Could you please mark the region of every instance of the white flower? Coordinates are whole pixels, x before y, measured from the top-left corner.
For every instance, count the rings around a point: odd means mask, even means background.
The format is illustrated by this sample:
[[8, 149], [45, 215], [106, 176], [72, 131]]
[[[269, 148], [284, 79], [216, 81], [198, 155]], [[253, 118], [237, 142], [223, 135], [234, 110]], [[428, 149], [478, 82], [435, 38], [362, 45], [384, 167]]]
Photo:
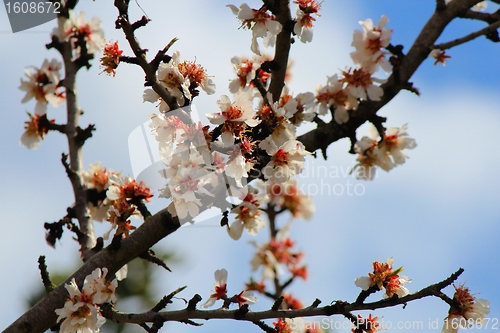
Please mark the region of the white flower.
[[44, 135], [48, 133], [48, 129], [45, 122], [49, 122], [45, 116], [41, 116], [37, 114], [33, 115], [27, 113], [30, 119], [30, 120], [25, 122], [25, 131], [22, 135], [19, 142], [21, 145], [26, 147], [26, 148], [35, 150], [40, 146], [41, 142], [44, 138]]
[[228, 160], [226, 169], [225, 170], [225, 174], [230, 177], [234, 178], [237, 186], [243, 187], [242, 178], [248, 178], [248, 172], [252, 169], [253, 164], [246, 161], [245, 157], [242, 154], [238, 144], [238, 146], [236, 146]]
[[214, 292], [206, 302], [201, 305], [202, 308], [206, 308], [211, 306], [218, 300], [227, 297], [227, 277], [228, 273], [226, 269], [222, 268], [223, 269], [216, 270], [214, 274], [215, 282], [214, 288]]
[[315, 0], [297, 0], [293, 2], [300, 6], [296, 9], [296, 15], [294, 28], [294, 32], [297, 36], [301, 42], [306, 43], [307, 42], [311, 42], [313, 37], [313, 23], [315, 19], [312, 15], [320, 16], [319, 12], [321, 3], [319, 3]]
[[369, 99], [375, 101], [379, 101], [383, 95], [383, 89], [379, 86], [373, 84], [374, 82], [379, 83], [385, 82], [385, 80], [379, 79], [372, 77], [372, 73], [367, 70], [363, 68], [351, 70], [350, 68], [348, 71], [343, 71], [343, 77], [341, 81], [347, 84], [346, 88], [352, 96], [365, 100]]
[[385, 287], [386, 292], [383, 298], [390, 298], [397, 294], [399, 298], [409, 294], [409, 290], [403, 285], [412, 281], [408, 277], [398, 275], [403, 270], [403, 266], [393, 271], [393, 258], [391, 257], [384, 263], [377, 261], [373, 262], [373, 273], [368, 273], [369, 276], [364, 276], [356, 278], [354, 282], [356, 286], [357, 286], [364, 290], [367, 290], [371, 287], [377, 286], [380, 291]]
[[[180, 60], [180, 53], [177, 49], [173, 54], [172, 57], [168, 63], [161, 63], [158, 68], [157, 75], [158, 80], [168, 92], [172, 96], [176, 98], [177, 103], [181, 106], [185, 104], [185, 98], [191, 101], [191, 94], [189, 91], [189, 79], [184, 77], [179, 70]], [[170, 108], [166, 102], [152, 89], [148, 88], [143, 93], [143, 101], [147, 101], [153, 103], [160, 99], [159, 110], [165, 112], [170, 110]]]
[[260, 120], [256, 119], [256, 113], [253, 108], [252, 103], [252, 96], [249, 90], [245, 90], [234, 95], [234, 101], [231, 102], [228, 96], [224, 95], [217, 102], [221, 112], [214, 114], [206, 114], [207, 117], [212, 124], [223, 125], [221, 138], [224, 145], [229, 146], [234, 145], [235, 137], [240, 138], [247, 126], [254, 127], [260, 123]]
[[114, 303], [116, 302], [115, 290], [118, 284], [117, 279], [115, 279], [112, 281], [106, 281], [106, 276], [109, 270], [105, 267], [101, 269], [97, 267], [92, 273], [85, 278], [84, 283], [82, 290], [83, 291], [88, 294], [93, 294], [93, 304], [101, 304], [110, 301]]
[[89, 294], [84, 290], [80, 291], [74, 278], [69, 282], [71, 283], [65, 285], [66, 289], [69, 293], [69, 297], [65, 303], [63, 308], [55, 310], [56, 315], [58, 315], [57, 321], [58, 323], [62, 321], [61, 325], [60, 332], [65, 333], [90, 333], [99, 332], [99, 328], [104, 324], [105, 319], [99, 312], [99, 307], [93, 303], [93, 294]]
[[379, 65], [380, 65], [385, 72], [389, 72], [392, 70], [392, 66], [385, 57], [386, 52], [382, 50], [389, 45], [391, 39], [392, 29], [384, 29], [388, 22], [388, 16], [382, 15], [376, 27], [374, 26], [372, 20], [368, 19], [363, 22], [359, 22], [365, 31], [355, 30], [353, 36], [353, 41], [351, 45], [355, 47], [356, 51], [351, 53], [351, 57], [356, 65], [358, 64], [369, 72], [372, 73], [376, 71]]
[[34, 98], [36, 100], [35, 113], [37, 115], [42, 115], [46, 113], [47, 105], [50, 104], [55, 107], [59, 106], [65, 99], [64, 95], [58, 86], [60, 82], [60, 71], [63, 65], [55, 59], [53, 59], [49, 62], [46, 58], [40, 68], [32, 67], [34, 71], [25, 70], [24, 73], [28, 80], [21, 79], [21, 84], [18, 88], [26, 93], [21, 102], [25, 103]]
[[454, 285], [455, 292], [453, 299], [456, 305], [451, 307], [448, 315], [445, 319], [442, 333], [456, 333], [459, 328], [469, 328], [473, 327], [473, 324], [479, 325], [483, 325], [485, 316], [489, 314], [490, 310], [490, 302], [484, 299], [478, 298], [472, 295], [467, 287], [461, 285], [457, 287]]
[[337, 74], [327, 78], [327, 83], [325, 86], [321, 86], [317, 89], [316, 98], [319, 108], [318, 113], [324, 116], [332, 105], [334, 108], [334, 118], [337, 123], [341, 124], [347, 122], [349, 118], [347, 110], [355, 110], [359, 103], [356, 97], [352, 95], [348, 89], [344, 89], [344, 83], [340, 80], [338, 78]]
[[238, 304], [240, 307], [245, 304], [255, 304], [258, 300], [254, 295], [252, 291], [242, 291], [241, 293], [235, 296], [236, 300], [235, 300]]
[[396, 128], [390, 127], [385, 131], [385, 135], [384, 140], [381, 146], [381, 153], [385, 152], [391, 155], [395, 165], [399, 165], [404, 163], [408, 157], [401, 150], [408, 149], [414, 149], [417, 145], [415, 139], [406, 137], [409, 135], [406, 131], [408, 126], [405, 124], [400, 128]]
[[267, 13], [267, 9], [263, 8], [256, 10], [251, 8], [245, 3], [241, 4], [239, 9], [233, 5], [227, 5], [231, 10], [242, 22], [242, 26], [252, 30], [252, 39], [251, 50], [258, 55], [261, 55], [258, 43], [257, 42], [257, 38], [264, 38], [264, 42], [265, 46], [274, 46], [276, 36], [281, 32], [282, 28], [281, 24], [275, 20], [274, 16]]
[[[60, 16], [58, 20], [58, 27], [51, 33], [58, 38], [60, 42], [71, 41], [74, 47], [76, 47], [76, 39], [82, 38], [86, 41], [87, 51], [90, 53], [94, 53], [99, 51], [105, 46], [104, 32], [102, 28], [100, 18], [94, 17], [88, 22], [86, 22], [86, 14], [81, 10], [76, 18], [74, 11], [70, 9], [69, 14], [69, 18], [67, 18]], [[80, 51], [77, 48], [77, 57]]]
[[246, 88], [255, 77], [256, 70], [260, 67], [258, 62], [247, 59], [243, 59], [236, 56], [230, 59], [233, 67], [236, 72], [237, 78], [233, 80], [229, 83], [229, 89], [231, 93], [235, 94], [241, 89]]
[[296, 140], [290, 140], [279, 147], [277, 147], [272, 140], [266, 152], [271, 156], [271, 161], [266, 165], [262, 171], [266, 179], [271, 179], [276, 183], [282, 183], [288, 180], [292, 176], [299, 174], [304, 168], [305, 155], [310, 154], [305, 149], [302, 143]]

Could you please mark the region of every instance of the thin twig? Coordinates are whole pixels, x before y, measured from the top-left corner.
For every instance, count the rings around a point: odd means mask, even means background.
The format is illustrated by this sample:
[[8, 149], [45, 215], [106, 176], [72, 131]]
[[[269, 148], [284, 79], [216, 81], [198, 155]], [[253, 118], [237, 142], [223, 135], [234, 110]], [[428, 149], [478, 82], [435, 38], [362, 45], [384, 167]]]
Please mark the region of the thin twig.
[[449, 49], [456, 46], [463, 44], [483, 35], [487, 35], [495, 31], [499, 28], [500, 28], [500, 21], [498, 21], [486, 27], [470, 34], [461, 38], [456, 39], [445, 43], [434, 45], [433, 48], [443, 50]]

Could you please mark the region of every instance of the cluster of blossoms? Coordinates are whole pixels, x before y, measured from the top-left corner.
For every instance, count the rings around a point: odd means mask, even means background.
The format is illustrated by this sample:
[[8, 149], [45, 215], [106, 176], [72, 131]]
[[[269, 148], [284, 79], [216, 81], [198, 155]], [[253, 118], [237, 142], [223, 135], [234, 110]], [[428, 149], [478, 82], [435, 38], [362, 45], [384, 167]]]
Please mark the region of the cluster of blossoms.
[[257, 251], [252, 260], [251, 259], [252, 270], [257, 271], [261, 266], [262, 268], [261, 274], [263, 279], [268, 279], [272, 280], [277, 277], [283, 274], [283, 265], [293, 277], [299, 277], [305, 280], [309, 274], [306, 266], [301, 263], [304, 256], [303, 251], [294, 251], [293, 248], [295, 244], [288, 236], [289, 228], [289, 224], [288, 224], [279, 230], [275, 238], [272, 238], [269, 242], [259, 246], [254, 243]]
[[61, 323], [60, 332], [64, 333], [77, 332], [87, 333], [90, 332], [99, 332], [100, 328], [105, 323], [105, 318], [101, 315], [99, 305], [108, 302], [116, 303], [115, 289], [118, 283], [116, 279], [112, 281], [107, 281], [106, 276], [109, 270], [105, 267], [96, 269], [85, 278], [83, 286], [79, 289], [74, 278], [65, 287], [69, 294], [69, 298], [66, 301], [63, 308], [54, 310], [58, 316], [57, 323]]
[[328, 78], [326, 86], [318, 86], [316, 97], [316, 102], [319, 106], [318, 114], [322, 115], [326, 114], [328, 109], [332, 110], [335, 121], [340, 124], [347, 122], [349, 118], [348, 111], [356, 111], [360, 100], [368, 100], [379, 101], [383, 95], [383, 89], [374, 83], [383, 83], [386, 81], [372, 76], [380, 67], [387, 73], [393, 69], [386, 56], [389, 53], [383, 50], [389, 46], [392, 30], [384, 28], [388, 22], [388, 18], [383, 15], [376, 26], [373, 25], [373, 21], [369, 19], [359, 22], [364, 31], [355, 30], [353, 34], [353, 41], [351, 45], [355, 47], [356, 50], [350, 54], [353, 61], [359, 68], [350, 68], [342, 72], [341, 77], [334, 75]]
[[[36, 101], [34, 115], [28, 114], [30, 120], [26, 123], [25, 130], [20, 140], [20, 144], [30, 149], [37, 149], [48, 130], [47, 124], [55, 122], [52, 120], [48, 121], [46, 117], [42, 117], [46, 114], [48, 104], [56, 107], [63, 103], [66, 97], [64, 92], [60, 75], [62, 64], [55, 59], [49, 60], [45, 59], [40, 68], [32, 67], [32, 70], [25, 70], [26, 80], [21, 79], [21, 84], [18, 89], [27, 92], [21, 102], [24, 103], [32, 99]], [[51, 34], [60, 42], [70, 42], [76, 59], [81, 54], [83, 48], [85, 53], [93, 53], [99, 51], [104, 44], [104, 33], [98, 18], [93, 18], [87, 23], [85, 13], [80, 12], [77, 17], [71, 9], [68, 18], [60, 16], [58, 20], [58, 26]]]
[[320, 16], [319, 12], [321, 3], [319, 3], [315, 0], [297, 0], [293, 2], [298, 5], [296, 12], [296, 16], [294, 28], [294, 32], [297, 36], [301, 42], [306, 43], [307, 42], [311, 42], [313, 37], [313, 23], [316, 19], [312, 15]]
[[78, 58], [82, 52], [89, 53], [94, 53], [100, 51], [105, 44], [104, 31], [102, 28], [100, 19], [94, 16], [90, 21], [86, 22], [86, 14], [83, 12], [79, 12], [77, 17], [72, 9], [69, 12], [69, 18], [61, 16], [58, 17], [58, 27], [51, 33], [61, 42], [70, 42], [75, 52], [74, 57]]
[[393, 271], [393, 258], [391, 257], [384, 263], [382, 263], [377, 261], [373, 262], [373, 273], [368, 273], [368, 277], [365, 276], [356, 278], [354, 282], [356, 285], [364, 290], [368, 290], [370, 288], [375, 287], [379, 290], [385, 289], [384, 297], [392, 297], [396, 294], [399, 298], [409, 294], [409, 290], [403, 285], [412, 281], [408, 277], [398, 275], [403, 271], [403, 266]]
[[[175, 51], [168, 63], [161, 63], [158, 68], [157, 73], [157, 78], [170, 95], [176, 98], [178, 104], [181, 106], [189, 105], [190, 101], [199, 94], [197, 88], [199, 87], [205, 91], [209, 95], [215, 93], [215, 85], [212, 80], [208, 75], [205, 69], [197, 63], [189, 61], [180, 61], [180, 51]], [[153, 89], [147, 88], [143, 94], [143, 100], [154, 103], [160, 99], [159, 110], [165, 112], [170, 110], [168, 105]]]
[[242, 291], [238, 294], [236, 294], [232, 297], [228, 297], [227, 292], [227, 278], [228, 274], [227, 270], [223, 268], [215, 271], [214, 275], [215, 279], [214, 293], [210, 295], [209, 299], [200, 306], [203, 308], [205, 308], [213, 306], [217, 300], [222, 300], [229, 303], [227, 305], [231, 303], [236, 303], [240, 307], [245, 304], [254, 304], [257, 302], [257, 298], [253, 294], [251, 291]]
[[84, 183], [89, 192], [89, 207], [92, 219], [96, 221], [101, 221], [106, 220], [111, 223], [111, 227], [102, 237], [107, 240], [112, 230], [117, 229], [114, 236], [121, 235], [124, 237], [128, 237], [131, 230], [135, 229], [128, 218], [132, 217], [141, 218], [142, 216], [137, 205], [143, 202], [148, 202], [153, 196], [150, 190], [142, 181], [138, 182], [134, 179], [130, 177], [123, 177], [118, 173], [107, 169], [98, 162], [90, 165], [88, 169], [83, 171], [81, 175]]
[[267, 184], [267, 189], [271, 204], [288, 210], [294, 218], [298, 218], [308, 220], [311, 218], [315, 211], [315, 207], [311, 197], [300, 192], [296, 179], [291, 179], [283, 183], [274, 183], [270, 180]]
[[36, 102], [34, 114], [28, 113], [29, 120], [25, 124], [25, 130], [20, 139], [20, 144], [30, 149], [36, 149], [40, 146], [41, 142], [44, 138], [44, 135], [48, 133], [50, 123], [54, 123], [55, 120], [48, 120], [46, 113], [48, 103], [55, 107], [59, 106], [65, 99], [65, 94], [60, 84], [61, 80], [60, 75], [60, 71], [62, 67], [61, 63], [55, 59], [49, 60], [45, 59], [40, 68], [32, 67], [32, 70], [24, 70], [27, 80], [21, 79], [21, 83], [19, 89], [26, 92], [21, 103], [25, 103], [34, 98]]
[[469, 328], [475, 325], [482, 325], [485, 317], [490, 311], [490, 304], [488, 300], [477, 298], [471, 294], [469, 289], [463, 285], [457, 286], [459, 287], [454, 286], [455, 290], [453, 301], [455, 305], [450, 308], [449, 313], [445, 320], [442, 333], [456, 333], [459, 328]]
[[369, 137], [365, 136], [355, 144], [355, 152], [359, 154], [357, 159], [357, 163], [354, 167], [351, 172], [356, 171], [356, 178], [361, 179], [370, 180], [374, 179], [376, 167], [379, 167], [385, 171], [389, 171], [396, 166], [404, 163], [408, 157], [403, 152], [404, 149], [412, 149], [416, 147], [416, 142], [413, 138], [408, 138], [407, 129], [407, 123], [400, 128], [388, 128], [385, 132], [383, 140], [379, 140], [379, 134], [374, 126], [369, 127]]

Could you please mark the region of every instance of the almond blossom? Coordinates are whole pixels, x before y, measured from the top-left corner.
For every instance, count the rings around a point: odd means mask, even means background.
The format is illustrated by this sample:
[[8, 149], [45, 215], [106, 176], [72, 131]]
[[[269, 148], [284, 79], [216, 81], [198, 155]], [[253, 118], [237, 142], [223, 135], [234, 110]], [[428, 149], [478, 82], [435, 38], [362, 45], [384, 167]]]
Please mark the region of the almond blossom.
[[100, 51], [103, 47], [105, 45], [104, 32], [102, 28], [100, 18], [94, 17], [88, 22], [86, 22], [86, 14], [80, 10], [77, 17], [73, 10], [69, 10], [69, 19], [63, 16], [59, 16], [58, 21], [58, 27], [53, 30], [52, 34], [57, 37], [60, 42], [70, 41], [75, 49], [76, 49], [77, 57], [81, 51], [78, 41], [82, 39], [86, 42], [87, 53], [94, 53]]
[[408, 125], [404, 124], [401, 128], [397, 128], [389, 127], [385, 132], [384, 140], [380, 145], [381, 153], [390, 155], [395, 165], [399, 165], [404, 163], [408, 157], [401, 150], [408, 149], [414, 149], [417, 145], [415, 139], [408, 137], [408, 133], [406, 132]]
[[388, 22], [388, 16], [382, 15], [376, 27], [374, 26], [372, 20], [360, 21], [359, 23], [363, 28], [363, 32], [359, 30], [355, 30], [353, 36], [353, 41], [351, 45], [355, 47], [356, 51], [351, 53], [351, 58], [353, 59], [354, 63], [359, 65], [367, 71], [373, 74], [380, 65], [384, 71], [388, 73], [392, 70], [392, 66], [384, 56], [388, 53], [383, 51], [390, 43], [392, 29], [384, 29]]
[[114, 77], [116, 74], [116, 69], [120, 62], [120, 57], [124, 51], [120, 49], [116, 40], [114, 43], [108, 43], [104, 46], [103, 55], [100, 60], [101, 63], [101, 67], [103, 67], [103, 72]]
[[439, 63], [445, 66], [446, 62], [446, 59], [448, 59], [452, 57], [448, 55], [447, 56], [446, 52], [439, 49], [434, 49], [429, 53], [429, 57], [431, 57], [435, 59], [434, 65], [436, 65]]
[[262, 267], [262, 279], [272, 279], [283, 274], [283, 265], [293, 277], [299, 277], [306, 279], [308, 274], [307, 271], [307, 267], [301, 263], [304, 256], [303, 252], [293, 250], [295, 244], [288, 236], [290, 224], [287, 224], [278, 231], [276, 237], [271, 239], [269, 242], [259, 246], [255, 243], [251, 243], [258, 249], [251, 262], [252, 270], [255, 271]]
[[332, 105], [334, 109], [334, 120], [340, 124], [347, 122], [349, 118], [348, 110], [355, 110], [359, 103], [357, 99], [349, 90], [344, 88], [344, 83], [339, 79], [337, 74], [327, 78], [327, 83], [325, 86], [321, 86], [317, 89], [316, 98], [316, 102], [319, 106], [318, 114], [325, 115]]
[[64, 101], [65, 97], [59, 86], [60, 80], [60, 71], [62, 67], [61, 63], [55, 59], [53, 59], [49, 62], [46, 58], [40, 68], [32, 67], [33, 71], [25, 70], [24, 73], [28, 80], [21, 79], [21, 84], [18, 88], [26, 93], [21, 102], [25, 103], [34, 98], [36, 101], [35, 110], [35, 114], [42, 115], [46, 113], [47, 105], [50, 104], [55, 107], [59, 106]]
[[41, 142], [44, 138], [44, 135], [48, 133], [48, 126], [50, 123], [54, 123], [55, 120], [48, 120], [46, 115], [41, 116], [37, 114], [33, 115], [27, 113], [30, 119], [30, 120], [25, 122], [25, 131], [22, 135], [20, 139], [19, 143], [29, 149], [35, 150], [40, 146]]
[[102, 271], [99, 267], [85, 277], [81, 292], [78, 287], [74, 278], [64, 286], [68, 292], [69, 296], [65, 303], [63, 308], [54, 310], [57, 316], [58, 314], [57, 323], [61, 322], [60, 332], [65, 333], [88, 333], [99, 332], [100, 328], [105, 323], [105, 318], [101, 315], [99, 304], [116, 301], [115, 290], [117, 286], [117, 280], [109, 281], [105, 279], [108, 271], [106, 267], [102, 267]]
[[384, 263], [379, 262], [377, 261], [373, 262], [373, 273], [368, 273], [368, 277], [365, 276], [356, 278], [354, 282], [356, 286], [357, 286], [364, 290], [367, 290], [372, 287], [376, 286], [379, 290], [386, 289], [386, 292], [384, 296], [389, 298], [395, 295], [402, 297], [409, 294], [409, 290], [403, 285], [412, 281], [405, 276], [400, 276], [399, 273], [403, 270], [403, 266], [393, 271], [393, 258], [391, 257]]
[[88, 170], [82, 170], [81, 174], [83, 181], [89, 192], [88, 197], [89, 210], [92, 220], [101, 222], [108, 219], [108, 211], [112, 202], [106, 197], [105, 193], [110, 185], [109, 176], [111, 175], [115, 175], [120, 178], [119, 174], [111, 170], [107, 170], [99, 161], [89, 165]]
[[300, 192], [296, 179], [291, 179], [283, 183], [275, 184], [271, 181], [267, 182], [268, 191], [270, 198], [270, 202], [274, 205], [288, 209], [294, 218], [300, 218], [306, 220], [310, 220], [315, 211], [315, 207], [311, 197]]
[[245, 89], [251, 82], [255, 78], [255, 74], [260, 65], [255, 61], [235, 56], [236, 57], [231, 58], [231, 62], [233, 67], [236, 72], [237, 78], [233, 80], [229, 83], [229, 89], [231, 93], [235, 94], [241, 89]]
[[265, 222], [260, 216], [261, 211], [260, 206], [263, 202], [267, 201], [266, 194], [261, 192], [249, 185], [248, 186], [238, 191], [232, 190], [232, 195], [238, 194], [242, 202], [231, 210], [231, 213], [237, 214], [235, 221], [227, 228], [229, 236], [236, 240], [240, 239], [244, 228], [251, 235], [256, 235], [261, 228], [265, 227]]
[[214, 293], [210, 295], [210, 298], [206, 302], [201, 305], [202, 308], [206, 308], [212, 306], [217, 300], [221, 299], [225, 299], [227, 296], [227, 279], [228, 273], [226, 269], [222, 268], [223, 269], [216, 270], [214, 274], [215, 282], [214, 289]]
[[251, 9], [246, 3], [242, 3], [239, 8], [233, 5], [227, 5], [231, 10], [242, 22], [242, 27], [252, 30], [252, 38], [251, 51], [258, 55], [261, 55], [259, 46], [257, 42], [257, 38], [264, 38], [264, 46], [274, 46], [276, 37], [282, 31], [282, 25], [276, 21], [274, 15], [267, 13], [267, 8], [264, 6], [259, 9]]
[[383, 141], [379, 140], [379, 136], [378, 132], [374, 126], [369, 126], [369, 137], [364, 136], [361, 140], [357, 141], [354, 148], [355, 152], [359, 154], [357, 158], [357, 163], [350, 172], [356, 171], [356, 178], [368, 180], [373, 180], [375, 173], [376, 167], [379, 167], [385, 171], [389, 171], [396, 166], [404, 163], [408, 157], [401, 150], [415, 148], [417, 144], [415, 140], [407, 137], [407, 123], [400, 128], [391, 128], [386, 129]]
[[232, 102], [227, 95], [223, 95], [217, 102], [221, 112], [214, 114], [208, 114], [206, 115], [210, 122], [222, 126], [221, 132], [222, 132], [221, 138], [224, 145], [229, 146], [233, 145], [235, 141], [235, 138], [241, 138], [244, 131], [246, 130], [247, 126], [254, 127], [260, 123], [260, 120], [256, 119], [256, 113], [253, 108], [251, 96], [249, 90], [236, 93]]
[[261, 170], [266, 178], [266, 179], [270, 179], [276, 183], [282, 183], [286, 181], [291, 177], [300, 173], [301, 173], [304, 167], [305, 155], [310, 154], [305, 149], [302, 143], [296, 140], [289, 140], [279, 147], [277, 147], [275, 143], [271, 141], [269, 147], [265, 150], [271, 157], [271, 161]]
[[[163, 86], [167, 90], [169, 94], [176, 98], [177, 103], [182, 107], [185, 103], [185, 99], [191, 100], [191, 94], [189, 90], [190, 81], [182, 75], [179, 69], [180, 61], [180, 51], [175, 51], [168, 63], [160, 63], [157, 72], [157, 79]], [[165, 112], [170, 111], [170, 107], [153, 89], [149, 88], [143, 92], [143, 100], [153, 103], [160, 99], [159, 110]]]
[[459, 328], [470, 328], [474, 325], [483, 325], [485, 316], [489, 314], [490, 310], [490, 303], [488, 300], [477, 298], [471, 294], [469, 289], [463, 285], [456, 287], [454, 285], [455, 291], [453, 299], [456, 305], [451, 307], [448, 315], [445, 319], [444, 325], [441, 333], [456, 333]]
[[200, 207], [202, 207], [202, 196], [214, 197], [213, 193], [205, 188], [207, 186], [214, 188], [218, 182], [217, 175], [209, 168], [205, 166], [205, 160], [192, 144], [185, 152], [175, 152], [167, 168], [164, 173], [168, 181], [167, 185], [163, 188], [160, 197], [168, 198], [172, 198], [172, 202], [168, 207], [169, 212], [174, 216], [178, 216], [182, 220], [196, 217], [200, 212]]
[[385, 80], [379, 79], [372, 77], [372, 73], [366, 69], [362, 68], [356, 69], [351, 68], [346, 71], [342, 71], [343, 77], [341, 80], [342, 82], [346, 83], [346, 88], [350, 94], [357, 98], [365, 100], [369, 99], [375, 101], [380, 101], [383, 94], [383, 90], [380, 86], [374, 85], [374, 82], [379, 83], [385, 82]]
[[296, 22], [294, 26], [294, 32], [297, 36], [301, 42], [306, 43], [307, 42], [311, 42], [313, 37], [313, 31], [312, 29], [315, 19], [312, 15], [320, 16], [319, 12], [321, 3], [319, 3], [315, 0], [297, 0], [293, 2], [298, 5], [296, 12]]

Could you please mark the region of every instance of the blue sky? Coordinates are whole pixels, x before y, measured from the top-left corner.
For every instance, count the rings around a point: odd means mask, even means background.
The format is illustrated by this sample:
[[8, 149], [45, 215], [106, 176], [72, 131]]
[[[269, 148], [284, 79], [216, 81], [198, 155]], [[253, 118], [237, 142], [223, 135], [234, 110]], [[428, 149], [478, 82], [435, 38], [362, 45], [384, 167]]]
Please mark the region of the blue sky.
[[[353, 283], [355, 277], [368, 274], [373, 260], [394, 257], [396, 265], [404, 265], [406, 274], [413, 280], [408, 289], [415, 291], [443, 279], [460, 267], [466, 268], [459, 281], [492, 302], [490, 318], [499, 318], [500, 290], [497, 285], [499, 249], [496, 240], [499, 234], [500, 162], [496, 140], [500, 122], [498, 89], [500, 82], [499, 46], [482, 38], [448, 51], [452, 57], [444, 67], [426, 61], [412, 78], [422, 94], [421, 98], [404, 91], [378, 113], [389, 118], [387, 124], [396, 128], [408, 122], [410, 135], [419, 145], [407, 154], [411, 157], [406, 164], [386, 173], [381, 171], [373, 182], [363, 182], [343, 175], [320, 178], [310, 173], [299, 178], [312, 190], [323, 187], [323, 192], [314, 197], [317, 211], [312, 221], [294, 221], [291, 234], [305, 252], [311, 275], [307, 282], [295, 282], [290, 290], [307, 304], [317, 297], [325, 304], [338, 299], [353, 301], [359, 292]], [[45, 245], [43, 223], [58, 220], [72, 202], [72, 191], [59, 160], [66, 147], [64, 137], [51, 132], [38, 150], [29, 151], [18, 144], [26, 118], [25, 111], [33, 111], [34, 103], [20, 104], [23, 93], [17, 89], [24, 68], [31, 65], [40, 66], [44, 58], [58, 57], [56, 51], [46, 51], [44, 46], [55, 23], [51, 22], [24, 32], [11, 34], [5, 11], [0, 9], [0, 69], [3, 85], [0, 93], [5, 117], [1, 123], [0, 206], [3, 212], [0, 259], [0, 285], [4, 286], [0, 327], [5, 327], [24, 311], [25, 300], [40, 282], [36, 261], [39, 255], [46, 254], [49, 270], [68, 269], [76, 266], [77, 246], [66, 233], [56, 251]], [[175, 47], [184, 59], [195, 59], [216, 77], [217, 94], [197, 98], [194, 103], [200, 113], [216, 112], [219, 95], [228, 93], [227, 85], [233, 74], [229, 59], [233, 56], [250, 56], [250, 32], [237, 29], [238, 23], [223, 1], [198, 1], [176, 2], [140, 1], [141, 5], [153, 21], [137, 34], [142, 46], [153, 51], [162, 48], [174, 37], [180, 38]], [[352, 1], [325, 1], [311, 44], [294, 43], [292, 50], [293, 60], [291, 92], [313, 91], [317, 84], [326, 82], [326, 76], [353, 65], [349, 57], [352, 31], [359, 28], [358, 21], [371, 17], [375, 22], [385, 13], [393, 30], [392, 44], [403, 44], [407, 50], [432, 11], [435, 2], [430, 0], [409, 2], [356, 0]], [[152, 104], [142, 104], [143, 73], [133, 66], [121, 66], [115, 79], [101, 74], [96, 63], [89, 72], [81, 71], [78, 81], [81, 106], [85, 113], [81, 123], [96, 123], [97, 131], [85, 146], [84, 164], [100, 161], [108, 167], [126, 174], [132, 173], [127, 142], [130, 132], [145, 121], [155, 109]], [[182, 285], [188, 285], [184, 298], [199, 293], [206, 298], [211, 293], [214, 270], [224, 267], [229, 270], [229, 290], [238, 291], [249, 277], [253, 237], [247, 235], [237, 242], [231, 240], [223, 229], [206, 226], [185, 227], [155, 247], [177, 250], [186, 260], [171, 273], [156, 270], [158, 295], [165, 294]], [[439, 330], [425, 330], [438, 333], [448, 306], [433, 298], [410, 303], [406, 309], [384, 310], [376, 313], [395, 324], [398, 320], [421, 320], [426, 324], [439, 318]], [[309, 159], [307, 164], [311, 171], [325, 166], [345, 171], [352, 167], [355, 156], [348, 154], [349, 142], [342, 140], [329, 147], [329, 161]], [[125, 46], [123, 35], [114, 29], [115, 9], [108, 3], [87, 1], [80, 4], [90, 17], [96, 15], [102, 18], [107, 40], [117, 40]], [[479, 23], [462, 20], [451, 24], [438, 42], [448, 41], [483, 27]], [[328, 188], [347, 188], [349, 183], [364, 189], [363, 195], [325, 193]], [[226, 322], [213, 321], [206, 323], [205, 331], [219, 331]], [[51, 108], [48, 116], [64, 121], [64, 110]], [[235, 323], [235, 329], [246, 331], [256, 330], [246, 323]], [[198, 330], [179, 324], [170, 324], [178, 332]], [[153, 210], [168, 204], [158, 197], [153, 204]], [[132, 15], [139, 18], [142, 12], [133, 5]], [[263, 242], [267, 234], [263, 230], [256, 241]], [[366, 127], [361, 127], [357, 137], [367, 134]], [[256, 7], [259, 1], [249, 1], [248, 5]], [[254, 309], [264, 308], [266, 301]]]

